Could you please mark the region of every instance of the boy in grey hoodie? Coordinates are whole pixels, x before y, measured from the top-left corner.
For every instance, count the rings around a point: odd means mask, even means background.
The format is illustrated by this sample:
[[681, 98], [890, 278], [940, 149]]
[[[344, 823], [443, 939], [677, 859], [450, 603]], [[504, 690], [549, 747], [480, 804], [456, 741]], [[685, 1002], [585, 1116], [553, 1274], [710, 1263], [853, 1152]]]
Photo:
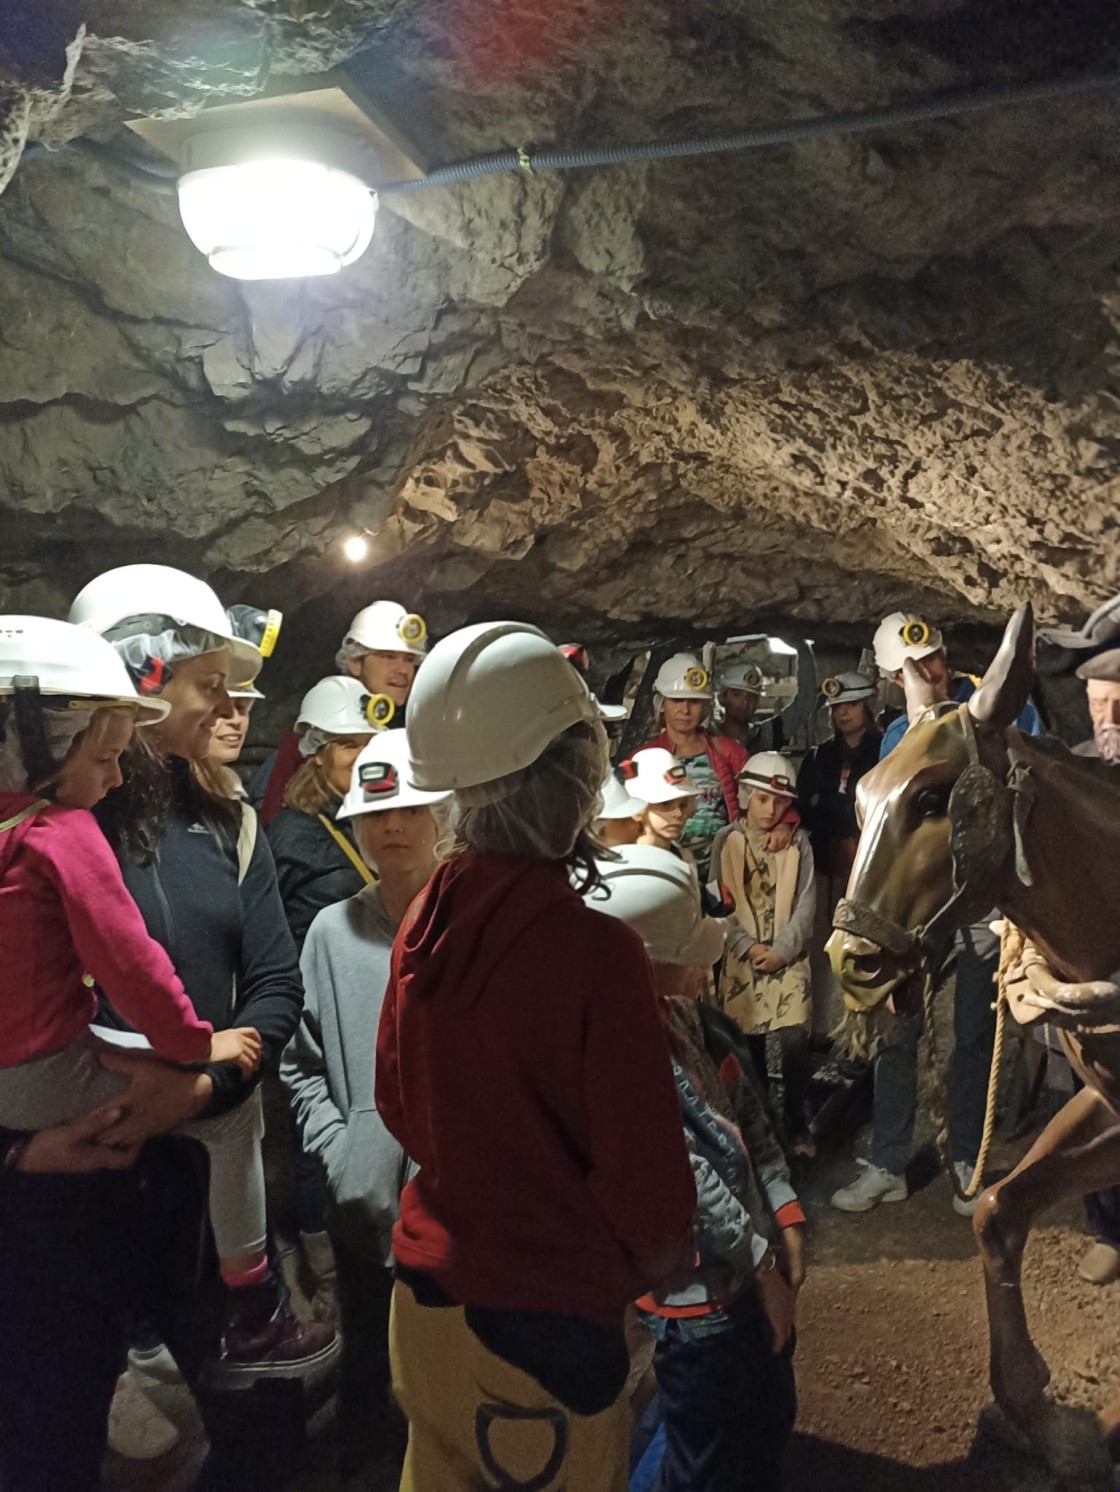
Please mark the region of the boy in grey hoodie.
[[440, 825], [433, 810], [450, 794], [421, 792], [407, 784], [407, 735], [402, 731], [376, 735], [354, 763], [351, 786], [338, 816], [353, 818], [357, 844], [378, 879], [349, 899], [321, 911], [310, 927], [300, 963], [306, 992], [301, 1026], [285, 1052], [280, 1074], [290, 1093], [305, 1148], [323, 1165], [328, 1191], [327, 1225], [336, 1258], [342, 1349], [338, 1404], [341, 1474], [354, 1479], [371, 1470], [385, 1449], [389, 1386], [388, 1325], [392, 1280], [391, 1232], [397, 1216], [400, 1192], [411, 1173], [410, 1161], [377, 1114], [374, 1099], [376, 1037], [393, 941], [401, 918], [433, 872]]
[[804, 1215], [790, 1181], [788, 1166], [739, 1053], [743, 1042], [732, 1020], [696, 1001], [700, 970], [713, 964], [722, 950], [726, 925], [702, 915], [688, 867], [665, 850], [624, 845], [612, 861], [599, 862], [602, 885], [587, 896], [591, 905], [628, 923], [642, 937], [653, 968], [696, 1187], [696, 1253], [690, 1267], [669, 1278], [636, 1303], [656, 1342], [654, 1364], [665, 1428], [665, 1448], [657, 1492], [782, 1492], [781, 1460], [797, 1411], [792, 1361], [794, 1308], [804, 1273]]

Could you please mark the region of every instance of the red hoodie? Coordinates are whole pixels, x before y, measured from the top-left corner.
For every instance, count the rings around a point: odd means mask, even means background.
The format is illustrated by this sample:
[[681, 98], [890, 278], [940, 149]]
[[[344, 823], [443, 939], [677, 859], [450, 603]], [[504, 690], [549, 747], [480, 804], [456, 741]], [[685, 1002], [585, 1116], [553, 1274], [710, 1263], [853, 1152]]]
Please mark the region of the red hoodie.
[[421, 1169], [403, 1192], [392, 1248], [399, 1263], [428, 1274], [458, 1303], [478, 1307], [569, 1312], [616, 1327], [628, 1303], [691, 1257], [691, 1224], [696, 1198], [649, 965], [639, 936], [619, 921], [585, 905], [560, 866], [549, 862], [464, 854], [441, 866], [397, 933], [378, 1036], [375, 1104], [388, 1128]]
[[[63, 1049], [90, 1025], [96, 1008], [95, 994], [83, 982], [83, 974], [92, 975], [114, 1007], [170, 1061], [198, 1062], [207, 1058], [212, 1026], [198, 1019], [164, 949], [149, 936], [137, 905], [125, 887], [119, 867], [94, 817], [86, 810], [47, 806], [0, 834], [0, 1066], [7, 1067]], [[0, 823], [6, 823], [37, 802], [27, 793], [0, 792]]]

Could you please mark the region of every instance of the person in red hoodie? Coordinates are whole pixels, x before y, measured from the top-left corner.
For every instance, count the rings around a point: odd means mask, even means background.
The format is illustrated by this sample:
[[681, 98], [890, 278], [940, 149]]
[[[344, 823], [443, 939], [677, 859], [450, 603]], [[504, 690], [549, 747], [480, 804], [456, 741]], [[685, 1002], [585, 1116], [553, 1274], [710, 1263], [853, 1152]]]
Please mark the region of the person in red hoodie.
[[629, 1362], [622, 1326], [626, 1304], [691, 1260], [695, 1194], [647, 957], [636, 933], [584, 903], [579, 892], [597, 879], [588, 827], [597, 812], [606, 763], [603, 729], [587, 687], [542, 633], [515, 622], [466, 627], [438, 644], [421, 667], [409, 705], [410, 776], [419, 789], [455, 791], [456, 843], [398, 931], [378, 1033], [376, 1108], [420, 1171], [404, 1190], [392, 1245], [397, 1264], [390, 1341], [394, 1390], [411, 1424], [401, 1492], [463, 1492], [485, 1485], [592, 1492], [626, 1492], [629, 1419], [623, 1393]]

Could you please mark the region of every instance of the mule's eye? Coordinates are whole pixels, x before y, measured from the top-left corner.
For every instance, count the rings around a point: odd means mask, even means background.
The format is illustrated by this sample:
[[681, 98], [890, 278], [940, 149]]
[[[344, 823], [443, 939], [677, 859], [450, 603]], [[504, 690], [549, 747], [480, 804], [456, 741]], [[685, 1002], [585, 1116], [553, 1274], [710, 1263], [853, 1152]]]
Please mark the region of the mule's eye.
[[949, 789], [948, 784], [922, 790], [916, 797], [916, 807], [920, 816], [927, 819], [943, 817], [948, 813]]

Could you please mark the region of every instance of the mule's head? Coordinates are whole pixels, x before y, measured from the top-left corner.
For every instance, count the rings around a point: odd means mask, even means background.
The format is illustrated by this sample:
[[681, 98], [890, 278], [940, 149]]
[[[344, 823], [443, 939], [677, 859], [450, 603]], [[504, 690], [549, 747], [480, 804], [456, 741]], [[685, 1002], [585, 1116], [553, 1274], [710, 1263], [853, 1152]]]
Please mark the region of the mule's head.
[[[940, 962], [954, 931], [990, 890], [990, 898], [974, 915], [980, 915], [997, 900], [992, 886], [960, 887], [961, 832], [955, 836], [949, 800], [965, 773], [978, 764], [977, 738], [1001, 732], [1016, 718], [1026, 700], [1033, 671], [1033, 619], [1026, 605], [1009, 621], [1000, 650], [968, 706], [968, 720], [957, 705], [936, 702], [911, 661], [904, 668], [910, 726], [895, 749], [857, 787], [857, 811], [862, 833], [844, 901], [840, 904], [827, 950], [849, 1009], [871, 1010], [893, 996], [897, 1008], [905, 1008], [928, 968]], [[951, 911], [957, 907], [962, 917], [954, 923]], [[961, 798], [953, 798], [955, 815]]]

